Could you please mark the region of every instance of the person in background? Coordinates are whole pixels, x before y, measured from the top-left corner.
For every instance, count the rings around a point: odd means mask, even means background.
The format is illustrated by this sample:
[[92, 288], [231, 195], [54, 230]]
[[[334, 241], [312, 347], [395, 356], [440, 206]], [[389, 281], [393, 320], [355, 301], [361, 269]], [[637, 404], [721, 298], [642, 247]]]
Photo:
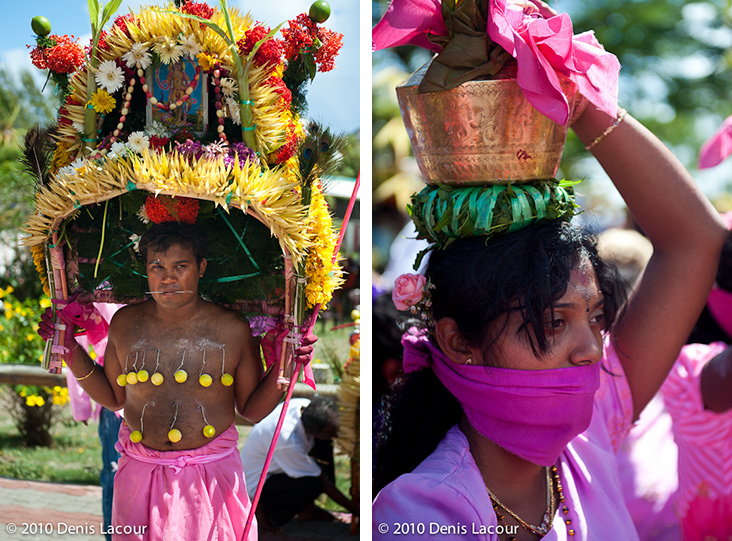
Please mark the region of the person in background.
[[[706, 306], [715, 323], [722, 331], [721, 339], [708, 343], [693, 343], [685, 346], [661, 389], [661, 394], [672, 419], [673, 436], [678, 446], [678, 490], [676, 498], [676, 510], [681, 522], [684, 541], [714, 541], [732, 539], [732, 346], [732, 238], [730, 232], [722, 250], [714, 287], [709, 296]], [[732, 213], [727, 213], [723, 218], [728, 227], [732, 229]], [[695, 330], [699, 331], [705, 323], [701, 317]]]
[[[300, 398], [292, 399], [289, 404], [256, 511], [260, 534], [274, 533], [295, 516], [304, 520], [334, 520], [334, 516], [315, 505], [315, 500], [323, 493], [354, 514], [358, 514], [358, 504], [340, 492], [335, 485], [335, 473], [332, 441], [339, 429], [338, 410], [333, 400], [327, 397], [316, 396], [311, 400]], [[283, 407], [282, 403], [253, 428], [241, 451], [249, 497], [253, 498], [260, 479], [263, 467]]]
[[[677, 465], [678, 450], [671, 429], [672, 419], [666, 408], [661, 394], [657, 393], [643, 411], [616, 454], [625, 502], [641, 541], [681, 541], [681, 531], [675, 508], [675, 501], [678, 484]], [[605, 260], [615, 264], [624, 290], [629, 294], [641, 276], [653, 252], [653, 248], [649, 240], [634, 229], [609, 228], [598, 235], [598, 254]]]

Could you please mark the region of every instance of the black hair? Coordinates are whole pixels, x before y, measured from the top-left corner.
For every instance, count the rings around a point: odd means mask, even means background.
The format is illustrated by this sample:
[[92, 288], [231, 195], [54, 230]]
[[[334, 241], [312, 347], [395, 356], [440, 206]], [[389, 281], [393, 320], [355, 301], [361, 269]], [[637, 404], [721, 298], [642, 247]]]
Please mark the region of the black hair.
[[390, 293], [384, 293], [373, 299], [372, 308], [372, 397], [376, 403], [388, 389], [389, 383], [383, 373], [384, 362], [390, 359], [402, 360], [403, 353], [401, 338], [405, 328], [405, 313], [398, 310], [395, 306]]
[[334, 400], [329, 397], [321, 396], [314, 396], [311, 400], [309, 405], [304, 408], [301, 417], [303, 425], [308, 432], [312, 434], [319, 434], [327, 427], [333, 424], [333, 420], [338, 414], [338, 410]]
[[[592, 263], [604, 301], [603, 309], [608, 327], [612, 324], [625, 298], [615, 267], [598, 257], [595, 237], [585, 230], [574, 227], [561, 219], [536, 223], [515, 232], [486, 240], [480, 237], [457, 239], [444, 249], [432, 253], [425, 273], [435, 288], [431, 291], [432, 309], [435, 322], [446, 316], [454, 319], [462, 336], [472, 345], [483, 348], [485, 364], [499, 365], [500, 361], [492, 346], [506, 329], [506, 324], [494, 325], [510, 313], [519, 310], [524, 322], [519, 332], [525, 333], [534, 353], [539, 357], [551, 350], [551, 339], [546, 334], [544, 325], [545, 315], [566, 292], [571, 272], [585, 259]], [[384, 433], [378, 436], [374, 468], [375, 492], [403, 473], [409, 472], [431, 453], [450, 427], [459, 422], [462, 412], [456, 398], [450, 394], [429, 368], [406, 376], [402, 385], [394, 389], [395, 395], [385, 402]]]
[[[545, 314], [566, 292], [571, 272], [585, 258], [592, 264], [604, 299], [604, 316], [608, 325], [613, 322], [624, 297], [615, 267], [601, 259], [597, 253], [595, 236], [562, 220], [553, 220], [534, 224], [513, 233], [487, 240], [479, 238], [458, 239], [443, 250], [433, 252], [425, 273], [435, 287], [432, 291], [432, 309], [435, 322], [446, 316], [454, 319], [462, 336], [472, 345], [482, 347], [489, 364], [499, 364], [490, 347], [504, 333], [508, 318], [503, 317], [519, 309], [524, 321], [521, 332], [525, 333], [534, 353], [539, 356], [548, 352], [551, 346], [544, 327]], [[500, 329], [492, 329], [494, 323], [503, 319], [505, 323]]]
[[[727, 343], [732, 343], [732, 337], [727, 334], [722, 328], [709, 310], [707, 306], [705, 306], [686, 343], [710, 343], [720, 341]], [[716, 279], [716, 285], [720, 288], [732, 293], [732, 231], [730, 231], [723, 246], [720, 258]]]
[[718, 286], [727, 291], [732, 292], [732, 231], [730, 231], [723, 246], [720, 258], [716, 280]]
[[143, 265], [147, 266], [147, 255], [148, 249], [158, 252], [166, 252], [172, 245], [177, 244], [185, 248], [193, 250], [197, 265], [206, 257], [207, 247], [207, 242], [202, 230], [195, 225], [173, 222], [163, 222], [154, 226], [143, 234], [139, 245], [139, 249]]

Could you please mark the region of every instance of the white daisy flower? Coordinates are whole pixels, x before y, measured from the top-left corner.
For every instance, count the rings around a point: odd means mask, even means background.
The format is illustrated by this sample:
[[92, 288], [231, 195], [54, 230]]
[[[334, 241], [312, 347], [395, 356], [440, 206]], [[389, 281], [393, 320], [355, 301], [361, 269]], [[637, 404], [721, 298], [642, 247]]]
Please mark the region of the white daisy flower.
[[149, 138], [141, 131], [137, 131], [130, 134], [127, 141], [127, 147], [132, 151], [141, 154], [144, 150], [149, 148]]
[[151, 55], [144, 45], [141, 43], [137, 42], [132, 45], [130, 50], [122, 56], [123, 59], [129, 68], [134, 68], [137, 66], [145, 70], [151, 63]]
[[86, 164], [85, 160], [82, 158], [78, 158], [69, 165], [75, 169], [83, 168]]
[[225, 99], [232, 121], [237, 125], [241, 125], [241, 121], [240, 108], [239, 104], [234, 99], [227, 97]]
[[159, 121], [153, 120], [147, 126], [145, 130], [145, 134], [149, 136], [155, 136], [165, 138], [170, 138], [171, 134], [170, 130], [163, 124]]
[[119, 141], [115, 141], [111, 146], [111, 151], [121, 156], [127, 153], [127, 146], [123, 143]]
[[58, 172], [59, 175], [69, 175], [74, 174], [76, 173], [76, 169], [71, 165], [67, 165], [59, 169]]
[[123, 70], [113, 61], [109, 60], [101, 63], [95, 75], [95, 78], [98, 85], [111, 94], [122, 88], [124, 81], [124, 77]]
[[223, 78], [220, 82], [220, 86], [222, 94], [227, 97], [232, 97], [238, 93], [238, 83], [232, 78]]
[[150, 220], [146, 212], [146, 209], [144, 203], [140, 208], [137, 214], [138, 218], [145, 224], [151, 223], [150, 222]]
[[115, 159], [123, 157], [127, 154], [128, 150], [125, 144], [121, 142], [117, 141], [111, 145], [111, 148], [107, 155], [107, 159]]
[[193, 35], [187, 35], [182, 38], [180, 42], [180, 46], [182, 49], [182, 54], [187, 56], [193, 61], [199, 53], [203, 50]]
[[[139, 248], [139, 244], [141, 239], [141, 235], [133, 234], [128, 237], [129, 239], [133, 244], [133, 249], [138, 253], [140, 253]], [[146, 215], [145, 218], [147, 221], [143, 220], [144, 223], [149, 223], [149, 218], [148, 220]], [[143, 204], [142, 210], [144, 211], [144, 206]]]
[[175, 63], [180, 59], [183, 53], [183, 47], [176, 44], [175, 40], [168, 37], [161, 37], [163, 38], [154, 45], [153, 50], [159, 56], [161, 61], [165, 64]]

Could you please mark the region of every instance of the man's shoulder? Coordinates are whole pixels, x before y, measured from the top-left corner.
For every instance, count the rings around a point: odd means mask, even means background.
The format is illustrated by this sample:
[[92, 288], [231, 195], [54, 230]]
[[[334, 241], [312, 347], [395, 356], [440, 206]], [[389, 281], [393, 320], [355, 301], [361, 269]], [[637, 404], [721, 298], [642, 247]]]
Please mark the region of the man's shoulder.
[[225, 325], [228, 327], [235, 329], [239, 328], [240, 330], [249, 329], [247, 318], [240, 313], [207, 301], [205, 307], [207, 320], [215, 323], [218, 325]]
[[115, 312], [109, 324], [117, 326], [130, 321], [137, 316], [143, 313], [146, 309], [146, 304], [151, 301], [145, 301], [138, 303], [125, 305]]

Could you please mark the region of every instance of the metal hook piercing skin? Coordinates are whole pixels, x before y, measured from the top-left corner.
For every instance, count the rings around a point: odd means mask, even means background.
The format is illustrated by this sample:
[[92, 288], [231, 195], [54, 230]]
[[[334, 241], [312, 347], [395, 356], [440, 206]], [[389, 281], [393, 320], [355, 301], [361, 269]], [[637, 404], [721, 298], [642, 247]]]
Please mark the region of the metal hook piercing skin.
[[147, 294], [158, 294], [171, 293], [180, 294], [189, 293], [193, 293], [193, 291], [191, 290], [178, 290], [176, 291], [148, 291], [144, 293]]

